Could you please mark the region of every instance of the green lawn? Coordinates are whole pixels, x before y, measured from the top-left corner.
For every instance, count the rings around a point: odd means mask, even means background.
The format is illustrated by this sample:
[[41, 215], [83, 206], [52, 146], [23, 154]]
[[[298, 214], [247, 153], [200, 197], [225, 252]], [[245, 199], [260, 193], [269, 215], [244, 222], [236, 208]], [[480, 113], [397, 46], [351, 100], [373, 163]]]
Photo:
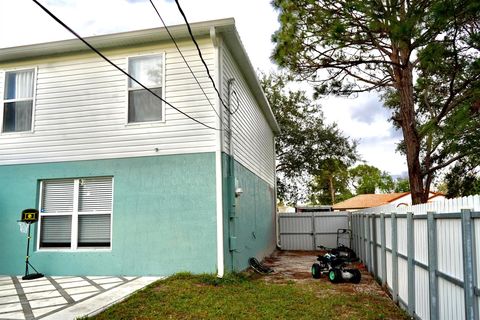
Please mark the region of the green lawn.
[[245, 273], [228, 275], [221, 280], [212, 275], [201, 275], [179, 274], [162, 281], [155, 282], [122, 302], [106, 310], [93, 318], [98, 319], [408, 319], [402, 311], [394, 305], [388, 297], [376, 294], [355, 292], [350, 285], [333, 285], [326, 281], [309, 281], [301, 283], [293, 282], [273, 283], [267, 282], [261, 277]]

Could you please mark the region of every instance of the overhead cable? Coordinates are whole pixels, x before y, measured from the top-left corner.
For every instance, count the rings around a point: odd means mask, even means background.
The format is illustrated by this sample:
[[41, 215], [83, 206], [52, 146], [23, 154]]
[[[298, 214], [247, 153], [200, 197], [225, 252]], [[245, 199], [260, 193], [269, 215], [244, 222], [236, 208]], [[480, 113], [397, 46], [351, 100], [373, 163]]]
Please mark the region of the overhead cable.
[[208, 96], [205, 92], [203, 88], [195, 74], [191, 68], [182, 52], [179, 47], [176, 41], [163, 19], [152, 0], [149, 0], [150, 2], [157, 14], [169, 36], [173, 42], [177, 50], [178, 51], [189, 70], [192, 75], [203, 93], [205, 96], [208, 102], [217, 116], [217, 117], [221, 117], [215, 109]]
[[176, 107], [155, 93], [132, 76], [130, 74], [114, 63], [84, 39], [72, 29], [45, 7], [40, 3], [36, 0], [31, 0], [34, 2], [44, 11], [56, 21], [80, 40], [88, 47], [107, 62], [115, 68], [125, 75], [134, 82], [154, 96], [178, 112], [197, 123], [207, 128], [219, 131], [223, 130], [208, 125], [180, 110]]
[[224, 102], [219, 92], [211, 75], [208, 67], [202, 55], [202, 53], [198, 44], [194, 36], [189, 23], [185, 14], [180, 5], [178, 0], [175, 0], [176, 3], [179, 10], [179, 11], [184, 19], [186, 25], [190, 36], [192, 40], [196, 47], [199, 56], [206, 70], [208, 77], [212, 83], [213, 86], [222, 104], [231, 115], [232, 113], [230, 109]]

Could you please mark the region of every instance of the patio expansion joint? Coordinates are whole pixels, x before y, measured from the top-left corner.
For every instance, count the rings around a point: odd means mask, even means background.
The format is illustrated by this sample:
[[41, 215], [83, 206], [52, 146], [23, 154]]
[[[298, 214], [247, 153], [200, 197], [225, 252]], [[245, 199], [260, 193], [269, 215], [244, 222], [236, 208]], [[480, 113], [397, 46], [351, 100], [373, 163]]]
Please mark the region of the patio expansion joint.
[[24, 315], [26, 320], [33, 320], [34, 318], [33, 312], [28, 300], [19, 281], [16, 277], [12, 276], [11, 278], [17, 292]]
[[81, 278], [88, 282], [88, 283], [96, 288], [102, 292], [106, 291], [106, 289], [105, 289], [101, 286], [92, 280], [85, 276], [82, 276]]
[[72, 304], [75, 303], [74, 299], [56, 282], [53, 278], [46, 276], [48, 277], [46, 277], [55, 288], [67, 302], [68, 304]]

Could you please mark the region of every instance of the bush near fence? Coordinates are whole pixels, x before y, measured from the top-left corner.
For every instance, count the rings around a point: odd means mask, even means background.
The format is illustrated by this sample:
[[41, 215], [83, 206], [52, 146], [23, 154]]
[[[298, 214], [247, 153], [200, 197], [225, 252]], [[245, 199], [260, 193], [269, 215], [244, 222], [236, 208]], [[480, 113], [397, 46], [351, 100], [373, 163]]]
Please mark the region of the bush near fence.
[[419, 205], [399, 207], [385, 206], [366, 209], [352, 214], [353, 247], [368, 269], [376, 278], [383, 285], [391, 292], [393, 300], [399, 303], [409, 314], [417, 319], [479, 319], [480, 289], [480, 196], [466, 197]]

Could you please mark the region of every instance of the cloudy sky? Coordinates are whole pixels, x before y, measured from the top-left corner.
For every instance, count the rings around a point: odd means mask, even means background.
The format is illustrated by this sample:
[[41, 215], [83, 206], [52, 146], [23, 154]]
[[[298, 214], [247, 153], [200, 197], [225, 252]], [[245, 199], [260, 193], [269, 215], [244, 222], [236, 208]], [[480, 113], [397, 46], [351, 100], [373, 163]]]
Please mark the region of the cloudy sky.
[[[406, 168], [404, 157], [395, 152], [395, 146], [401, 136], [400, 132], [394, 130], [387, 120], [389, 116], [388, 111], [384, 109], [375, 94], [365, 94], [355, 99], [343, 99], [332, 97], [320, 100], [327, 121], [336, 122], [347, 135], [359, 141], [359, 151], [363, 159], [368, 163], [395, 175], [405, 174]], [[182, 7], [190, 22], [231, 17], [235, 18], [237, 28], [254, 67], [264, 72], [269, 72], [276, 69], [269, 58], [272, 51], [271, 35], [279, 26], [276, 13], [270, 5], [270, 0], [179, 0]], [[39, 1], [81, 35], [86, 36], [155, 27], [160, 27], [161, 23], [148, 0], [41, 0]], [[32, 0], [0, 0], [0, 48], [56, 40], [72, 38], [70, 34], [48, 16]], [[184, 23], [173, 0], [153, 0], [168, 25]]]

